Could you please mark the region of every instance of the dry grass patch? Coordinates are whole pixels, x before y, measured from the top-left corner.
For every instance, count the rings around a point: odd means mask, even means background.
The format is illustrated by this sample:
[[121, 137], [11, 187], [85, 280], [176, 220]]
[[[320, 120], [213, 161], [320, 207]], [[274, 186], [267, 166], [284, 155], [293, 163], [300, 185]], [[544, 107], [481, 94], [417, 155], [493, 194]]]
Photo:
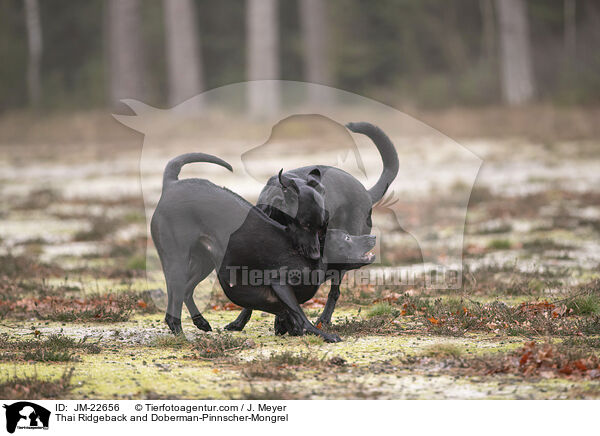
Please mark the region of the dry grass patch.
[[63, 399], [68, 395], [72, 388], [71, 381], [74, 370], [74, 368], [67, 368], [60, 378], [54, 379], [41, 379], [36, 373], [32, 376], [15, 376], [0, 384], [0, 397], [14, 400], [27, 399], [37, 400], [44, 399]]

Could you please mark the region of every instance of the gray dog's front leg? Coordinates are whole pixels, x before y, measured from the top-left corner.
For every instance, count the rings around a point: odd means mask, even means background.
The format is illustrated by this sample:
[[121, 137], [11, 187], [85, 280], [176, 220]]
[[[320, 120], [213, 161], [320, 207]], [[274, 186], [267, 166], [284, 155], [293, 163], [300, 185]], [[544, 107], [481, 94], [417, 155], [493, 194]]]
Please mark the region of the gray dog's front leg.
[[322, 313], [317, 321], [317, 326], [320, 323], [324, 325], [330, 325], [332, 316], [338, 299], [340, 295], [340, 283], [332, 283], [331, 287], [325, 307]]
[[235, 320], [224, 327], [225, 330], [234, 331], [242, 331], [247, 323], [250, 319], [252, 314], [252, 310], [245, 308], [241, 312], [239, 316]]

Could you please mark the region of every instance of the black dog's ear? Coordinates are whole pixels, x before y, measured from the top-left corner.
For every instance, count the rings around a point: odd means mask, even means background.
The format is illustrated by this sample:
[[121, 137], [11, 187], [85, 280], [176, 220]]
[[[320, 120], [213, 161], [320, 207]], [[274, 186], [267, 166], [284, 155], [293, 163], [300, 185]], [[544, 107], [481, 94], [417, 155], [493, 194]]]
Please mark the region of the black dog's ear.
[[299, 188], [296, 183], [294, 179], [290, 178], [285, 175], [282, 174], [283, 170], [284, 169], [281, 169], [278, 175], [279, 182], [284, 190], [291, 188], [297, 193], [299, 193]]

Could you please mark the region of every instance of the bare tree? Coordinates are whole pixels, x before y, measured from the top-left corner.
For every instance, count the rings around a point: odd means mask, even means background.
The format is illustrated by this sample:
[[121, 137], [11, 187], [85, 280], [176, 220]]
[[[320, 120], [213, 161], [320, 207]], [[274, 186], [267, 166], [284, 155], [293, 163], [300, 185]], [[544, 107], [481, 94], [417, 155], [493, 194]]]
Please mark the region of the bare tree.
[[140, 12], [141, 4], [140, 0], [109, 0], [107, 15], [107, 34], [110, 79], [109, 96], [111, 105], [117, 105], [120, 99], [128, 98], [143, 99], [145, 95], [145, 73], [143, 61], [143, 49], [141, 31], [141, 16]]
[[527, 12], [525, 0], [496, 0], [500, 46], [501, 75], [503, 98], [510, 105], [517, 105], [525, 103], [531, 100], [534, 94], [534, 80], [532, 68], [531, 49]]
[[248, 91], [248, 103], [251, 114], [255, 116], [262, 116], [275, 113], [279, 107], [280, 101], [280, 91], [279, 84], [274, 80], [279, 78], [280, 71], [278, 57], [278, 13], [277, 0], [247, 0], [247, 37], [248, 41], [247, 56], [247, 72], [248, 80], [252, 81], [257, 80], [274, 79], [273, 81], [253, 84], [249, 84]]
[[166, 38], [169, 105], [174, 106], [202, 91], [203, 87], [203, 78], [199, 39], [194, 3], [190, 0], [163, 0]]
[[[305, 79], [309, 82], [326, 85], [330, 84], [330, 71], [327, 54], [328, 42], [326, 12], [325, 4], [323, 0], [299, 0], [301, 28], [304, 47]], [[308, 98], [311, 103], [328, 103], [327, 93], [320, 92], [318, 89], [310, 88]]]
[[41, 99], [41, 81], [40, 66], [43, 47], [42, 38], [42, 32], [38, 0], [25, 0], [24, 4], [25, 8], [25, 15], [28, 38], [29, 57], [27, 78], [29, 98], [32, 106], [37, 107]]

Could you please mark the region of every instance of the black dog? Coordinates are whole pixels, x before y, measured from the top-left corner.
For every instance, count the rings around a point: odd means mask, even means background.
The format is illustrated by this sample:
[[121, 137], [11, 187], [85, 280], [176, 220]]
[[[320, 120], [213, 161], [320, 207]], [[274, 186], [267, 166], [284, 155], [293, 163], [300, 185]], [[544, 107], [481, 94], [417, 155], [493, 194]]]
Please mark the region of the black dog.
[[[302, 248], [293, 244], [290, 229], [273, 220], [262, 211], [227, 189], [219, 187], [204, 179], [177, 179], [182, 165], [193, 162], [208, 162], [217, 164], [231, 170], [231, 166], [221, 159], [201, 153], [188, 153], [171, 160], [165, 168], [162, 194], [151, 221], [151, 234], [159, 255], [167, 283], [168, 305], [165, 320], [173, 333], [181, 333], [181, 315], [183, 303], [187, 306], [195, 325], [201, 330], [208, 331], [212, 329], [193, 302], [193, 293], [197, 284], [216, 268], [220, 284], [229, 299], [250, 311], [256, 309], [276, 314], [287, 332], [298, 335], [306, 332], [322, 336], [326, 341], [335, 342], [340, 340], [337, 335], [328, 334], [313, 326], [302, 311], [300, 304], [313, 297], [321, 283], [327, 279], [324, 262], [329, 257], [332, 262], [340, 262], [332, 250], [325, 249], [325, 255], [321, 258], [319, 245], [313, 247], [310, 242], [318, 244], [318, 237], [306, 239], [307, 245]], [[373, 256], [366, 253], [376, 244], [373, 236], [351, 236], [339, 230], [329, 232], [324, 243], [342, 252], [352, 262], [363, 265], [373, 262]], [[323, 227], [326, 218], [321, 196], [308, 184], [303, 184], [294, 193], [299, 209], [310, 209], [310, 217], [317, 227]], [[310, 280], [299, 279], [294, 275], [309, 272]], [[243, 273], [250, 272], [250, 281]], [[259, 277], [254, 276], [252, 272], [259, 272]]]
[[[348, 130], [366, 135], [374, 142], [382, 158], [383, 164], [383, 171], [375, 185], [368, 190], [354, 177], [342, 170], [334, 167], [321, 165], [304, 167], [288, 171], [282, 175], [271, 177], [259, 197], [257, 205], [270, 216], [282, 224], [294, 229], [292, 238], [306, 239], [306, 233], [315, 226], [299, 223], [293, 217], [297, 215], [310, 216], [307, 212], [299, 210], [296, 203], [289, 203], [289, 195], [285, 195], [286, 186], [283, 182], [297, 186], [313, 183], [312, 179], [318, 174], [320, 184], [324, 186], [325, 207], [328, 213], [328, 227], [342, 230], [352, 235], [369, 235], [372, 227], [371, 213], [373, 205], [382, 199], [398, 172], [399, 164], [397, 153], [393, 144], [386, 134], [379, 128], [367, 122], [347, 123]], [[330, 324], [332, 315], [340, 293], [340, 282], [346, 272], [355, 268], [349, 263], [330, 263], [327, 268], [338, 272], [333, 279], [325, 308], [317, 323]], [[242, 330], [252, 314], [244, 309], [237, 319], [224, 328], [230, 330]], [[313, 207], [310, 203], [304, 203]]]

